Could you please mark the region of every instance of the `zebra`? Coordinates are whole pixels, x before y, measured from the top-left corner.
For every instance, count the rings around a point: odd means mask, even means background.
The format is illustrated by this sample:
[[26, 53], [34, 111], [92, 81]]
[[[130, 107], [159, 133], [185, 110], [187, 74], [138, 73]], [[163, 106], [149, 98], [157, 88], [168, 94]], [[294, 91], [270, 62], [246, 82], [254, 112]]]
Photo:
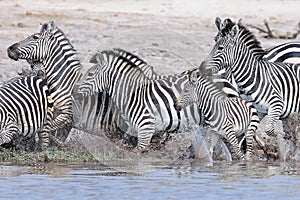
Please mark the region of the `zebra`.
[[80, 71], [82, 67], [79, 61], [76, 57], [76, 51], [61, 29], [57, 27], [55, 21], [51, 20], [41, 26], [40, 32], [32, 35], [23, 40], [12, 45], [7, 49], [8, 55], [12, 60], [25, 59], [33, 66], [36, 66], [36, 63], [41, 64], [44, 71], [44, 75], [48, 86], [50, 95], [54, 102], [54, 106], [55, 118], [53, 119], [51, 131], [52, 132], [73, 124], [73, 106], [72, 91], [75, 84], [81, 77], [81, 73]]
[[11, 142], [16, 137], [22, 136], [20, 137], [29, 138], [38, 132], [40, 145], [42, 149], [48, 146], [49, 134], [49, 128], [51, 125], [51, 121], [53, 114], [53, 101], [49, 95], [48, 85], [46, 81], [36, 76], [27, 76], [25, 77], [15, 78], [5, 83], [0, 86], [0, 122], [0, 145]]
[[[259, 119], [255, 107], [241, 98], [237, 97], [229, 97], [211, 81], [203, 77], [200, 73], [200, 71], [192, 71], [189, 76], [189, 82], [185, 83], [184, 88], [177, 99], [174, 107], [179, 110], [192, 103], [196, 103], [205, 117], [205, 122], [209, 125], [211, 129], [222, 135], [226, 139], [227, 139], [232, 146], [238, 158], [244, 160], [250, 160], [252, 150], [254, 133], [259, 124]], [[239, 146], [237, 136], [239, 136], [245, 132], [247, 150], [246, 148], [246, 159]]]
[[[110, 99], [109, 95], [105, 92], [99, 92], [96, 94], [90, 94], [83, 97], [83, 96], [77, 93], [77, 88], [80, 83], [74, 88], [74, 96], [78, 115], [80, 115], [80, 119], [75, 123], [75, 127], [81, 129], [85, 130], [89, 132], [94, 132], [98, 129], [103, 129], [107, 131], [115, 132], [119, 130], [126, 130], [126, 126], [118, 113], [118, 110], [114, 109], [111, 104], [113, 103]], [[141, 59], [137, 56], [123, 49], [119, 48], [114, 48], [113, 50], [116, 55], [123, 57], [128, 61], [135, 65], [142, 70], [145, 76], [150, 79], [160, 79], [166, 76], [159, 75], [154, 71], [152, 66], [148, 65], [145, 61]], [[98, 63], [97, 58], [98, 53], [95, 53], [90, 60], [91, 63]], [[89, 69], [86, 76], [92, 76], [94, 72], [92, 71], [98, 66], [94, 66]], [[90, 110], [87, 113], [86, 110]]]
[[[239, 23], [234, 23], [228, 18], [223, 25], [225, 26], [216, 26], [219, 27], [224, 27], [217, 34], [222, 36], [217, 38], [216, 42], [205, 63], [205, 70], [215, 73], [225, 68], [231, 71], [240, 91], [249, 101], [253, 102], [257, 110], [262, 113], [267, 114], [267, 124], [265, 130], [269, 136], [276, 136], [274, 129], [274, 124], [281, 118], [285, 118], [291, 113], [300, 111], [300, 92], [299, 77], [300, 69], [298, 64], [294, 64], [275, 62], [276, 63], [270, 62], [263, 58], [266, 53], [261, 46], [260, 42], [256, 38], [251, 32]], [[216, 21], [216, 25], [220, 22]]]
[[113, 51], [103, 51], [97, 54], [98, 60], [98, 64], [93, 67], [86, 75], [78, 88], [78, 93], [86, 96], [104, 91], [108, 92], [116, 108], [121, 114], [128, 127], [126, 133], [137, 136], [138, 140], [137, 148], [143, 151], [148, 150], [151, 139], [154, 133], [162, 131], [174, 132], [192, 125], [198, 126], [200, 122], [200, 116], [198, 106], [192, 106], [180, 112], [176, 111], [174, 107], [175, 100], [181, 89], [182, 84], [188, 80], [186, 75], [169, 76], [158, 80], [152, 80], [144, 74], [142, 70], [125, 57], [120, 56]]
[[[300, 62], [300, 43], [296, 42], [287, 42], [289, 43], [284, 43], [274, 47], [265, 50], [265, 55], [263, 55], [263, 59], [264, 59], [269, 62], [277, 62], [288, 63], [299, 64]], [[217, 17], [215, 21], [215, 23], [218, 29], [218, 32], [214, 39], [216, 43], [220, 41], [225, 35], [224, 31], [224, 27], [228, 24], [226, 23], [232, 23], [231, 19], [225, 19], [222, 24], [221, 18]], [[216, 76], [214, 75], [220, 76], [223, 78], [228, 79], [232, 86], [237, 91], [239, 91], [239, 89], [230, 69], [231, 68], [226, 68], [222, 70], [221, 70], [216, 74], [210, 74], [210, 76]], [[239, 25], [241, 22], [241, 18], [238, 23]], [[206, 65], [203, 64], [200, 68], [201, 70], [201, 67]]]
[[[118, 115], [116, 113], [112, 114], [108, 114], [111, 108], [109, 99], [108, 95], [103, 92], [99, 92], [98, 96], [93, 94], [88, 94], [84, 97], [78, 98], [78, 95], [75, 97], [77, 104], [79, 104], [81, 116], [82, 116], [78, 125], [78, 128], [83, 127], [90, 130], [94, 130], [98, 127], [103, 128], [103, 125], [108, 128], [111, 127], [113, 121], [113, 117]], [[136, 67], [140, 68], [146, 77], [151, 80], [168, 79], [173, 76], [176, 76], [176, 74], [170, 75], [159, 75], [154, 71], [152, 66], [137, 56], [123, 49], [118, 48], [114, 48], [113, 51], [116, 55], [124, 58], [128, 61], [133, 63]], [[220, 76], [214, 76], [213, 81], [229, 96], [239, 96], [238, 92], [231, 85], [228, 81]], [[91, 76], [95, 73], [94, 70], [98, 66], [93, 66], [95, 67], [91, 67], [86, 76]], [[98, 63], [97, 59], [97, 54], [92, 56], [91, 61], [93, 63]], [[183, 75], [187, 75], [190, 71], [190, 69], [179, 74]], [[85, 114], [84, 110], [90, 110], [90, 112], [86, 112], [89, 114]], [[196, 68], [191, 70], [196, 70]], [[92, 115], [89, 113], [93, 113]]]

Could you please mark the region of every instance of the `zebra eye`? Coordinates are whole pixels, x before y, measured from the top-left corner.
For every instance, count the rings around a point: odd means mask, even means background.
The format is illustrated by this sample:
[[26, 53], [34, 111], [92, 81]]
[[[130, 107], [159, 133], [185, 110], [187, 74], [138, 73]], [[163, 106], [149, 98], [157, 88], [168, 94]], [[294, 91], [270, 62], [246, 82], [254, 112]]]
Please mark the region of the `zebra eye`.
[[222, 46], [221, 44], [219, 47], [218, 45], [218, 50], [222, 51], [224, 48], [223, 44]]
[[36, 40], [39, 39], [39, 35], [37, 34], [35, 34], [31, 37]]

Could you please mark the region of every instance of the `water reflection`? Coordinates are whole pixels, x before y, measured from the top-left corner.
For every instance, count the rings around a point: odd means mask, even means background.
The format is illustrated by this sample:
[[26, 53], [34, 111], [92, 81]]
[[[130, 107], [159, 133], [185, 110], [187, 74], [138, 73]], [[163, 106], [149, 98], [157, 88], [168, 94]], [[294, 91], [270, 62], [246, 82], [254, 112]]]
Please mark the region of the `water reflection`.
[[14, 166], [4, 163], [0, 166], [0, 190], [2, 198], [19, 199], [40, 199], [44, 198], [63, 199], [143, 199], [197, 199], [201, 198], [210, 199], [252, 199], [263, 198], [265, 199], [298, 198], [300, 194], [300, 178], [299, 173], [300, 168], [298, 163], [282, 163], [278, 162], [270, 163], [266, 162], [248, 163], [237, 163], [215, 162], [210, 165], [204, 163], [190, 162], [169, 165], [154, 163], [137, 163], [118, 164], [107, 166], [98, 164], [84, 165], [63, 165], [51, 164], [28, 166]]

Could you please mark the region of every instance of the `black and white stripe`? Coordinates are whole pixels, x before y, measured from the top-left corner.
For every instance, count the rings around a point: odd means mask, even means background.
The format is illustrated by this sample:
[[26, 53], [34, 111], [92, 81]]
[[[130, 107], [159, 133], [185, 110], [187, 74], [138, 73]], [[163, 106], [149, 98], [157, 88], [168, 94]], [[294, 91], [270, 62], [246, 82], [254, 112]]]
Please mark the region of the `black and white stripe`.
[[232, 97], [230, 98], [212, 82], [205, 78], [197, 71], [193, 71], [190, 75], [190, 81], [186, 83], [184, 88], [177, 100], [175, 106], [178, 110], [192, 103], [196, 103], [200, 109], [205, 118], [205, 122], [209, 125], [211, 129], [220, 134], [231, 144], [236, 154], [239, 159], [244, 159], [244, 155], [239, 147], [237, 137], [243, 134], [245, 135], [247, 148], [246, 153], [246, 159], [249, 160], [252, 150], [253, 137], [258, 126], [259, 120], [256, 110], [253, 105], [238, 97]]
[[97, 55], [99, 63], [94, 67], [90, 69], [84, 78], [82, 83], [78, 86], [78, 93], [86, 96], [105, 91], [109, 94], [113, 103], [120, 112], [123, 119], [127, 124], [128, 128], [126, 132], [131, 135], [137, 135], [138, 139], [138, 147], [142, 149], [149, 146], [151, 138], [155, 132], [162, 131], [176, 131], [180, 128], [186, 128], [194, 125], [198, 126], [200, 122], [200, 114], [197, 106], [191, 106], [188, 111], [177, 112], [174, 107], [175, 100], [187, 79], [187, 75], [179, 75], [171, 76], [158, 80], [151, 80], [144, 74], [142, 70], [129, 60], [113, 51], [103, 51]]
[[233, 23], [230, 19], [226, 19], [223, 28], [219, 30], [218, 35], [222, 35], [218, 39], [206, 62], [205, 68], [209, 71], [216, 72], [225, 68], [230, 70], [238, 86], [239, 90], [248, 100], [253, 102], [259, 112], [266, 113], [268, 117], [267, 120], [266, 132], [270, 135], [274, 135], [274, 123], [280, 118], [286, 118], [291, 112], [300, 112], [300, 87], [299, 83], [300, 77], [300, 70], [299, 65], [295, 64], [282, 63], [278, 62], [269, 62], [263, 57], [266, 53], [262, 48], [260, 43], [252, 33], [239, 23]]
[[264, 55], [264, 59], [268, 60], [270, 62], [280, 62], [287, 63], [300, 64], [300, 43], [298, 42], [288, 42], [266, 50], [267, 55]]
[[51, 124], [52, 110], [53, 103], [48, 95], [49, 93], [46, 81], [35, 76], [29, 76], [27, 77], [17, 78], [1, 85], [0, 90], [0, 138], [0, 145], [2, 144], [11, 142], [15, 137], [30, 137], [39, 132], [41, 146], [43, 147], [47, 146], [49, 138], [48, 132], [49, 125]]
[[8, 53], [9, 57], [15, 60], [21, 59], [25, 59], [34, 66], [37, 63], [41, 64], [44, 70], [46, 79], [50, 94], [54, 102], [54, 111], [56, 116], [52, 124], [52, 131], [68, 126], [72, 125], [73, 121], [73, 102], [71, 94], [74, 86], [81, 76], [80, 69], [81, 69], [81, 65], [79, 61], [76, 57], [76, 52], [65, 35], [56, 25], [54, 21], [49, 21], [51, 22], [42, 25], [40, 32], [32, 35], [22, 41], [14, 44], [8, 48]]

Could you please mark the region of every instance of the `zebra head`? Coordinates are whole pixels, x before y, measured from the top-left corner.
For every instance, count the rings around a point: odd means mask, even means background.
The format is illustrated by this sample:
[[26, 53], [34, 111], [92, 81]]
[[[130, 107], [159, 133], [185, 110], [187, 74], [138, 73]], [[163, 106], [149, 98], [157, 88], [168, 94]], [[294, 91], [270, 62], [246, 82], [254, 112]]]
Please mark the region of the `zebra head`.
[[216, 42], [207, 59], [205, 64], [207, 65], [205, 67], [206, 73], [213, 74], [217, 73], [221, 70], [223, 70], [231, 66], [235, 60], [236, 55], [236, 51], [238, 47], [238, 44], [237, 46], [240, 30], [240, 20], [238, 23], [234, 23], [229, 19], [225, 19], [223, 23], [221, 23], [221, 19], [217, 17], [216, 21], [216, 25], [219, 31], [218, 32], [216, 37], [215, 38], [215, 42]]
[[176, 100], [175, 104], [174, 105], [175, 109], [179, 111], [183, 108], [197, 101], [197, 96], [195, 90], [195, 88], [199, 74], [199, 71], [194, 70], [190, 72], [189, 77], [189, 81], [186, 83], [185, 84], [183, 89]]
[[80, 94], [84, 96], [89, 96], [95, 94], [99, 92], [105, 91], [107, 87], [104, 83], [108, 82], [106, 73], [103, 73], [106, 67], [107, 63], [104, 59], [102, 54], [98, 53], [96, 57], [97, 61], [97, 64], [90, 68], [86, 73], [82, 79], [77, 85], [78, 85], [77, 90], [78, 94]]
[[50, 45], [51, 41], [56, 40], [54, 36], [58, 29], [57, 28], [54, 20], [52, 20], [48, 23], [42, 24], [41, 27], [40, 32], [35, 34], [31, 35], [25, 39], [10, 46], [7, 50], [8, 56], [12, 59], [16, 60], [21, 59], [25, 59], [31, 64], [36, 63], [34, 62], [42, 63], [48, 56], [49, 58], [50, 50]]

